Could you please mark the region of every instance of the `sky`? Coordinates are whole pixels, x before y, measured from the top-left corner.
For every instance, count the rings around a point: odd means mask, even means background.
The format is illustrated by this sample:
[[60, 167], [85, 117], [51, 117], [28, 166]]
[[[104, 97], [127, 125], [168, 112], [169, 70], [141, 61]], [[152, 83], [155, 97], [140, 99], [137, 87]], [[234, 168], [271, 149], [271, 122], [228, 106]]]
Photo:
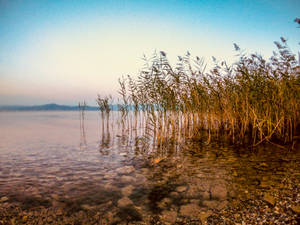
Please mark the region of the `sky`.
[[79, 0], [75, 1], [53, 0], [0, 0], [0, 105], [31, 105], [53, 103], [72, 105], [84, 100], [90, 105], [95, 105], [96, 94], [117, 96], [118, 88], [118, 78], [128, 75], [136, 76], [143, 65], [142, 59], [143, 54], [150, 57], [154, 51], [165, 51], [171, 62], [175, 64], [177, 56], [184, 55], [188, 50], [194, 56], [204, 57], [205, 61], [209, 66], [212, 62], [212, 56], [230, 63], [236, 60], [233, 43], [237, 43], [241, 48], [250, 53], [258, 53], [268, 58], [275, 49], [274, 41], [282, 37], [286, 38], [291, 49], [296, 54], [300, 49], [300, 30], [294, 21], [296, 17], [300, 18], [300, 0], [235, 0], [220, 0], [173, 1], [169, 0], [161, 1], [152, 0], [142, 1], [108, 1]]

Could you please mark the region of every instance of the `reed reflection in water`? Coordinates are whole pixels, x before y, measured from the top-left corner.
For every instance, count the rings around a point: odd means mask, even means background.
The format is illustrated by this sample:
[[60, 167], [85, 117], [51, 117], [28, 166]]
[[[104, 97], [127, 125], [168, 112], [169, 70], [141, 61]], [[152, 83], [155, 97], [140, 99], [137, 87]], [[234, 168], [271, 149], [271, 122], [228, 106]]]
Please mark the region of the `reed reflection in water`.
[[[237, 151], [227, 146], [208, 145], [192, 142], [188, 142], [179, 136], [174, 138], [169, 128], [169, 138], [163, 142], [154, 135], [155, 131], [144, 113], [131, 111], [125, 116], [120, 112], [113, 111], [108, 114], [99, 112], [83, 111], [78, 119], [78, 112], [0, 112], [0, 119], [2, 141], [0, 145], [0, 196], [8, 196], [10, 204], [18, 204], [33, 211], [33, 207], [42, 206], [47, 208], [56, 207], [62, 208], [66, 211], [74, 211], [87, 210], [91, 213], [99, 212], [102, 218], [108, 218], [111, 212], [118, 221], [150, 220], [149, 215], [165, 215], [165, 213], [173, 213], [175, 219], [191, 218], [196, 219], [199, 212], [207, 212], [224, 208], [234, 200], [255, 199], [267, 190], [266, 185], [274, 191], [275, 184], [286, 183], [286, 178], [293, 179], [299, 170], [297, 163], [299, 155], [272, 149], [262, 149], [263, 154], [241, 150]], [[124, 213], [124, 207], [129, 210], [132, 214]], [[279, 161], [283, 156], [286, 161]], [[133, 214], [137, 216], [125, 216]]]

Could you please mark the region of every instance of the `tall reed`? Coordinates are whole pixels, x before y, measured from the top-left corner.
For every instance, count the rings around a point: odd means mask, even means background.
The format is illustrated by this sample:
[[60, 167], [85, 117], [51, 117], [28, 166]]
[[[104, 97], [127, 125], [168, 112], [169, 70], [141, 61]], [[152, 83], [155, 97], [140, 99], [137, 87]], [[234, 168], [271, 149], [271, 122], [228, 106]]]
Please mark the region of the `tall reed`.
[[202, 59], [198, 57], [192, 58], [189, 52], [183, 57], [178, 57], [178, 61], [175, 67], [170, 64], [165, 52], [155, 53], [149, 60], [144, 56], [145, 66], [135, 80], [130, 76], [119, 80], [123, 104], [121, 108], [126, 113], [131, 105], [136, 112], [144, 112], [146, 130], [150, 131], [159, 146], [163, 146], [166, 142], [171, 143], [179, 142], [183, 138], [198, 138], [205, 134], [207, 144], [215, 137], [225, 137], [228, 141], [238, 144], [249, 144], [256, 146], [264, 142], [279, 143], [292, 143], [294, 136], [299, 135], [300, 127], [299, 119], [300, 115], [300, 65], [295, 56], [289, 49], [285, 39], [281, 38], [280, 42], [275, 42], [277, 50], [270, 59], [266, 60], [258, 54], [246, 55], [237, 45], [233, 45], [239, 56], [239, 61], [229, 66], [225, 61], [219, 62], [215, 61], [215, 66], [209, 72], [205, 72], [205, 65]]

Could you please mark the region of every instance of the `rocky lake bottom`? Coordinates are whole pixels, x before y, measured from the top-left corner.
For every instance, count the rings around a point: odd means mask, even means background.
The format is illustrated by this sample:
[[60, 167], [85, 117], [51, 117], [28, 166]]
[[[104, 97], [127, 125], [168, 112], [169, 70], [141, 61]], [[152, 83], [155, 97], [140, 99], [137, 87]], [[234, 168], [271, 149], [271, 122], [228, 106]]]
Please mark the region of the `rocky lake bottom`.
[[186, 145], [154, 150], [145, 149], [122, 130], [110, 126], [110, 133], [104, 133], [99, 122], [101, 120], [96, 112], [87, 112], [84, 135], [78, 124], [78, 112], [0, 112], [0, 130], [2, 138], [0, 145], [0, 224], [299, 224], [300, 217], [300, 148], [290, 151], [269, 146], [262, 146], [252, 150], [212, 144], [208, 146], [197, 142], [191, 142]]

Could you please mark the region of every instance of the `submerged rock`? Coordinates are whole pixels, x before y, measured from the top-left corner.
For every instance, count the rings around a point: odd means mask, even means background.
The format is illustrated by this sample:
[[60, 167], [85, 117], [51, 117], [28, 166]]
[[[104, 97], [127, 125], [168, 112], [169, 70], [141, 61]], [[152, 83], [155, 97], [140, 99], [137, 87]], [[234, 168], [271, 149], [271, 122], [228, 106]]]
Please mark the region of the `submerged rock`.
[[300, 214], [300, 205], [293, 205], [295, 206], [291, 206], [292, 211], [298, 214]]
[[210, 210], [206, 212], [202, 211], [199, 216], [202, 224], [206, 224], [205, 223], [208, 217], [212, 215], [214, 213]]
[[217, 183], [215, 186], [211, 187], [211, 194], [213, 198], [217, 198], [223, 200], [225, 200], [227, 197], [227, 189], [225, 183], [221, 182], [222, 183]]
[[5, 197], [1, 197], [0, 200], [1, 203], [4, 202], [8, 201], [10, 199], [8, 197], [4, 196]]
[[117, 203], [118, 205], [118, 207], [125, 207], [129, 205], [132, 205], [133, 203], [128, 197], [124, 197], [120, 199], [119, 199]]
[[134, 167], [132, 166], [123, 166], [125, 167], [121, 167], [116, 170], [117, 173], [122, 174], [129, 174], [135, 171]]
[[158, 207], [162, 208], [166, 208], [167, 206], [171, 204], [172, 200], [169, 198], [165, 198], [163, 199], [162, 200], [162, 201], [158, 203]]
[[275, 203], [275, 198], [268, 193], [267, 192], [264, 196], [263, 200], [272, 205], [272, 207]]
[[173, 211], [168, 211], [166, 210], [162, 212], [161, 218], [163, 222], [172, 224], [176, 222], [177, 216], [177, 212]]
[[123, 196], [127, 196], [131, 195], [132, 192], [134, 187], [132, 185], [128, 185], [130, 186], [127, 186], [121, 189], [121, 192]]
[[212, 209], [217, 208], [218, 204], [219, 204], [219, 202], [215, 200], [205, 200], [204, 202], [203, 200], [203, 205], [207, 206], [207, 207]]
[[176, 188], [176, 191], [180, 193], [186, 191], [187, 190], [187, 186], [180, 186]]
[[124, 177], [123, 175], [120, 179], [121, 182], [126, 183], [131, 183], [135, 182], [135, 178], [133, 177], [124, 175]]
[[184, 205], [180, 207], [180, 214], [187, 217], [191, 217], [193, 218], [198, 217], [201, 211], [200, 205], [199, 207], [197, 204], [187, 204], [189, 205]]
[[85, 210], [92, 210], [96, 208], [97, 207], [86, 204], [83, 204], [82, 206], [81, 204], [81, 208]]

